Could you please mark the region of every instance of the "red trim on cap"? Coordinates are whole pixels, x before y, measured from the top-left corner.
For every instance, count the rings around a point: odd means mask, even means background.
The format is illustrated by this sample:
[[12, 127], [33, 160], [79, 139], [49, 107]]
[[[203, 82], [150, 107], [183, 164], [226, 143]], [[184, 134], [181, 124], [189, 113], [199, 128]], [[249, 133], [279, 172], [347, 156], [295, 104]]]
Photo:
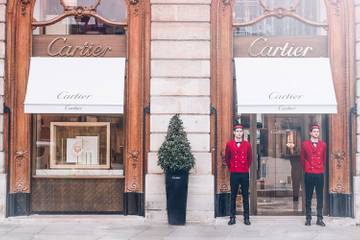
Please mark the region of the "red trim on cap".
[[243, 125], [239, 124], [235, 124], [237, 125], [234, 125], [233, 129], [235, 130], [236, 129], [240, 129], [238, 128], [244, 129]]
[[310, 127], [310, 131], [312, 131], [314, 129], [319, 129], [320, 131], [320, 125], [318, 124], [312, 124]]

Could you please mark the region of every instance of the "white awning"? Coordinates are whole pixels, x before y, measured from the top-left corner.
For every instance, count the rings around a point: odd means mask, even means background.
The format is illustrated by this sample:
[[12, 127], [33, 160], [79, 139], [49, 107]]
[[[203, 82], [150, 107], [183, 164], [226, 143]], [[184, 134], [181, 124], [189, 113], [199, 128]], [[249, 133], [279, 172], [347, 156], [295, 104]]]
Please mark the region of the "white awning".
[[74, 57], [70, 58], [50, 57], [31, 57], [30, 70], [25, 101], [25, 113], [72, 113], [76, 114], [83, 113], [97, 113], [110, 114], [123, 113], [124, 95], [125, 58], [78, 58]]
[[286, 113], [313, 113], [317, 114], [337, 112], [337, 103], [332, 78], [330, 63], [329, 58], [235, 58], [236, 78], [237, 110], [238, 113], [271, 113], [275, 114]]

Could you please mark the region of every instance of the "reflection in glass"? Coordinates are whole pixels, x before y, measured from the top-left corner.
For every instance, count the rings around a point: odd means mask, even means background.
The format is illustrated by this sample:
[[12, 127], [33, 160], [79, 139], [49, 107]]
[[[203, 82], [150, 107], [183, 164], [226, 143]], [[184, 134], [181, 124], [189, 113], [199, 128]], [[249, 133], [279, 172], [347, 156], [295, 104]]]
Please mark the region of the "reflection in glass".
[[[293, 115], [287, 114], [281, 115], [257, 114], [257, 126], [256, 147], [256, 157], [253, 157], [253, 164], [256, 164], [251, 173], [256, 175], [256, 182], [252, 182], [256, 187], [256, 196], [257, 214], [262, 215], [271, 215], [275, 214], [282, 215], [302, 215], [304, 212], [304, 174], [303, 169], [300, 163], [300, 155], [301, 145], [303, 141], [309, 138], [308, 126], [313, 122], [323, 122], [326, 120], [320, 115]], [[250, 130], [250, 115], [246, 114], [242, 114], [237, 116], [236, 122], [239, 122], [245, 126], [245, 139], [251, 141]], [[237, 209], [242, 209], [241, 198], [237, 200]], [[313, 205], [312, 209], [316, 210], [316, 196], [313, 196]], [[325, 132], [321, 131], [324, 140]], [[254, 204], [253, 199], [250, 204]]]
[[123, 125], [123, 115], [118, 116], [110, 115], [68, 115], [64, 116], [58, 115], [49, 115], [34, 115], [33, 122], [34, 128], [34, 140], [33, 144], [35, 164], [34, 163], [35, 170], [41, 169], [62, 168], [72, 169], [83, 168], [94, 168], [98, 167], [112, 169], [123, 169], [124, 126]]
[[[296, 19], [288, 17], [281, 18], [273, 17], [269, 17], [251, 26], [234, 28], [234, 36], [298, 36], [321, 35], [326, 35], [326, 31], [320, 27], [314, 27], [304, 23]], [[233, 19], [234, 23], [241, 23], [250, 21], [263, 14], [265, 9], [260, 5], [259, 0], [235, 0]], [[323, 23], [326, 21], [326, 8], [323, 0], [300, 0], [299, 5], [296, 6], [295, 13], [308, 20]], [[268, 0], [264, 1], [265, 7], [271, 10], [280, 7], [286, 9], [293, 7], [296, 1], [291, 1]]]
[[[37, 28], [32, 32], [35, 34], [105, 34], [124, 34], [125, 32], [124, 27], [114, 26], [110, 26], [93, 17], [85, 16], [79, 17], [68, 17], [55, 24], [45, 27]], [[127, 6], [124, 0], [102, 0], [100, 5], [98, 5], [96, 10], [97, 14], [111, 21], [122, 22], [126, 22], [127, 16]], [[64, 10], [62, 5], [60, 4], [60, 0], [37, 0], [34, 7], [33, 15], [36, 21], [48, 21], [62, 14]], [[94, 0], [68, 0], [69, 6], [83, 6], [88, 7], [93, 6], [97, 2]]]

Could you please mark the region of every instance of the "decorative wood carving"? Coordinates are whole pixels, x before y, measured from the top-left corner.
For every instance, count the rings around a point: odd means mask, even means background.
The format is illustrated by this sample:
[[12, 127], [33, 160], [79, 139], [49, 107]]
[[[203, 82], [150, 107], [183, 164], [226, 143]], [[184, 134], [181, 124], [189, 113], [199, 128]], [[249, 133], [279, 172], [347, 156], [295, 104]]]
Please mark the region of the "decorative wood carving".
[[288, 8], [280, 7], [272, 9], [266, 6], [266, 4], [261, 0], [259, 0], [259, 4], [263, 10], [263, 13], [255, 18], [249, 21], [240, 23], [233, 23], [233, 26], [238, 27], [243, 27], [253, 25], [267, 18], [271, 17], [275, 17], [280, 19], [286, 17], [290, 17], [309, 25], [317, 27], [322, 27], [327, 30], [327, 23], [322, 23], [310, 20], [305, 18], [301, 16], [296, 13], [296, 9], [301, 1], [297, 0], [293, 5]]
[[[97, 1], [94, 5], [86, 6], [68, 6], [63, 2], [65, 1], [61, 0], [60, 2], [63, 7], [63, 13], [49, 20], [45, 21], [35, 21], [31, 24], [35, 27], [45, 26], [52, 25], [70, 16], [74, 16], [75, 18], [80, 20], [82, 17], [86, 16], [93, 17], [106, 24], [114, 26], [125, 26], [128, 24], [125, 22], [121, 22], [113, 21], [109, 19], [105, 18], [97, 13], [97, 8], [100, 4], [102, 0], [97, 0]], [[22, 0], [25, 1], [27, 0]]]
[[224, 5], [229, 5], [231, 2], [231, 0], [222, 0]]
[[17, 193], [22, 192], [28, 192], [29, 190], [29, 188], [24, 178], [19, 176], [19, 177], [16, 178], [15, 191], [13, 191]]
[[135, 5], [139, 3], [141, 1], [139, 0], [129, 0], [129, 2], [131, 5]]
[[26, 15], [26, 11], [27, 5], [28, 5], [32, 2], [29, 0], [21, 0], [21, 13], [24, 17]]
[[333, 153], [332, 152], [333, 158], [334, 159], [336, 163], [336, 167], [337, 169], [341, 169], [343, 166], [345, 159], [346, 153], [343, 151], [337, 151]]
[[[22, 150], [17, 150], [15, 153], [15, 166], [17, 169], [21, 169], [27, 166], [26, 165], [26, 164], [29, 160], [28, 155], [28, 151]], [[27, 182], [23, 176], [19, 175], [16, 177], [15, 188], [15, 192], [25, 192], [29, 190], [29, 186], [28, 186]]]
[[340, 12], [340, 0], [330, 0], [330, 2], [334, 7], [334, 11], [337, 16], [339, 16]]
[[329, 190], [336, 193], [345, 193], [345, 188], [343, 183], [343, 179], [340, 177], [338, 177], [336, 183], [335, 187]]
[[129, 159], [131, 160], [132, 164], [133, 167], [136, 168], [139, 158], [139, 153], [141, 152], [134, 150], [133, 150], [129, 152]]

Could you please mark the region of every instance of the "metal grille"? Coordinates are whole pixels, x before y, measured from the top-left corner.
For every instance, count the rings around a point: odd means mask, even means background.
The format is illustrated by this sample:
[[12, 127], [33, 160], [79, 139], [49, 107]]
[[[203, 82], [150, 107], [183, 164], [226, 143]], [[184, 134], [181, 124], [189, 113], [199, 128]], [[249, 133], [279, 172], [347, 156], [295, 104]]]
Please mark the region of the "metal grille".
[[35, 178], [32, 181], [31, 208], [32, 212], [83, 212], [123, 212], [123, 203], [124, 179], [39, 179]]

